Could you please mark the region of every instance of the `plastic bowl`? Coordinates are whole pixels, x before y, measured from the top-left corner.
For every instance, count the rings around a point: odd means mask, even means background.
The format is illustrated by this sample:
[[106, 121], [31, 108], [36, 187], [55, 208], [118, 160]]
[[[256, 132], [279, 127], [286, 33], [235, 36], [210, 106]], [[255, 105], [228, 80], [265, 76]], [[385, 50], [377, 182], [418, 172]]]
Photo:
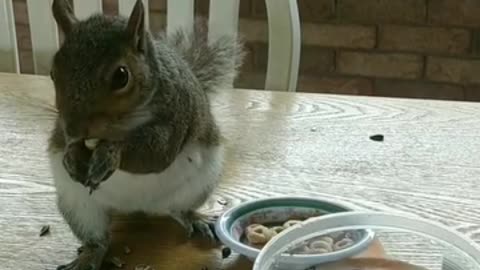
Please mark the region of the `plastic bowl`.
[[[311, 268], [326, 270], [379, 269], [388, 270], [423, 270], [432, 269], [455, 270], [480, 270], [480, 246], [472, 240], [454, 229], [440, 223], [423, 219], [407, 214], [391, 214], [379, 212], [360, 212], [356, 211], [331, 214], [320, 217], [312, 218], [299, 225], [290, 227], [283, 231], [281, 235], [272, 239], [263, 247], [255, 262], [253, 270], [266, 270], [277, 269], [277, 263], [286, 251], [308, 239], [312, 239], [319, 235], [323, 235], [339, 231], [365, 229], [379, 229], [407, 233], [406, 238], [414, 239], [423, 245], [399, 243], [398, 248], [404, 252], [406, 247], [411, 255], [419, 253], [422, 262], [427, 265], [418, 266], [395, 259], [392, 253], [389, 259], [377, 258], [359, 258], [344, 260], [330, 264], [323, 264]], [[422, 257], [422, 253], [431, 255], [431, 257]], [[390, 246], [390, 250], [395, 250], [394, 246]]]
[[[343, 203], [335, 202], [328, 200], [300, 197], [276, 197], [251, 201], [241, 204], [230, 209], [220, 216], [216, 224], [216, 234], [223, 243], [234, 251], [254, 261], [261, 250], [242, 242], [242, 237], [247, 226], [253, 223], [258, 223], [262, 224], [271, 223], [282, 223], [291, 218], [302, 219], [335, 213], [353, 211], [353, 207]], [[355, 256], [368, 249], [374, 240], [375, 236], [374, 232], [370, 230], [360, 230], [360, 235], [358, 240], [351, 246], [334, 252], [319, 254], [304, 254], [296, 256], [292, 256], [288, 254], [283, 254], [278, 262], [279, 268], [284, 269], [304, 269], [310, 266], [339, 260]]]

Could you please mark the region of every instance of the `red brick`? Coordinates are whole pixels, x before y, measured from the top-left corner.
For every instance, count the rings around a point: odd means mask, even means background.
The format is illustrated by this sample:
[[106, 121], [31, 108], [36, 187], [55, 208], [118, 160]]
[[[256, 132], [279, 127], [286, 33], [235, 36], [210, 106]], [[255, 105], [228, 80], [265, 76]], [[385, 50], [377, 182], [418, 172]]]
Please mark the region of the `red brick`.
[[477, 30], [473, 32], [473, 35], [472, 40], [473, 38], [472, 46], [472, 50], [475, 55], [480, 55], [480, 31], [478, 30]]
[[[314, 24], [312, 23], [304, 23], [302, 26], [302, 45], [312, 45], [326, 47], [362, 48], [373, 48], [375, 45], [375, 39], [376, 32], [374, 27], [350, 25]], [[268, 42], [268, 23], [266, 20], [252, 19], [240, 19], [239, 24], [239, 32], [247, 41], [264, 42]]]
[[29, 20], [28, 17], [28, 11], [27, 7], [26, 0], [17, 0], [13, 1], [13, 6], [15, 23], [18, 24], [23, 24], [28, 25]]
[[471, 39], [470, 32], [462, 29], [456, 29], [432, 27], [418, 27], [400, 26], [388, 25], [381, 28], [379, 39], [379, 48], [383, 49], [401, 51], [419, 52], [428, 53], [441, 53], [458, 54], [467, 53], [470, 47]]
[[302, 25], [302, 34], [303, 44], [314, 45], [326, 47], [355, 48], [372, 48], [375, 46], [376, 38], [376, 32], [375, 27], [371, 26], [349, 25], [319, 24], [306, 23]]
[[151, 11], [149, 18], [150, 28], [150, 29], [153, 33], [157, 33], [166, 29], [166, 14], [159, 11]]
[[240, 74], [235, 81], [234, 86], [235, 88], [248, 89], [264, 89], [265, 85], [265, 73], [253, 72], [241, 72]]
[[448, 84], [423, 81], [413, 81], [391, 80], [379, 79], [375, 83], [374, 95], [379, 96], [392, 97], [415, 98], [433, 99], [454, 100], [463, 100], [464, 96], [464, 92], [462, 87]]
[[427, 78], [434, 81], [438, 81], [458, 83], [480, 83], [480, 60], [470, 59], [460, 59], [441, 57], [429, 57], [427, 61], [427, 70], [426, 74]]
[[25, 0], [20, 1], [14, 1], [13, 6], [15, 17], [15, 24], [16, 30], [17, 44], [20, 54], [24, 51], [32, 50], [31, 37], [29, 26], [29, 22], [27, 6]]
[[112, 0], [103, 0], [102, 4], [103, 13], [107, 14], [108, 15], [117, 15], [118, 13], [118, 1]]
[[265, 1], [261, 0], [252, 0], [252, 17], [256, 18], [263, 19], [267, 17], [266, 9], [266, 5]]
[[428, 9], [429, 19], [428, 17], [429, 22], [434, 24], [441, 25], [453, 25], [457, 26], [480, 27], [480, 1], [476, 0], [435, 0], [433, 1], [429, 1]]
[[349, 52], [339, 52], [337, 59], [337, 71], [344, 74], [391, 78], [402, 78], [411, 79], [418, 78], [422, 75], [423, 59], [421, 56], [406, 54], [390, 53], [392, 54], [381, 53]]
[[320, 77], [316, 76], [300, 76], [298, 83], [297, 90], [299, 92], [322, 93], [347, 94], [353, 94], [370, 95], [372, 92], [372, 83], [370, 79], [362, 78], [349, 77], [335, 76], [324, 76]]
[[[167, 0], [152, 0], [154, 1], [149, 1], [150, 10], [153, 11], [162, 12], [166, 12], [167, 6]], [[121, 0], [120, 0], [118, 1], [123, 1]]]
[[22, 51], [19, 51], [19, 52], [20, 72], [23, 74], [34, 74], [33, 54], [34, 53], [30, 50], [26, 51], [26, 50]]
[[241, 0], [239, 9], [240, 17], [249, 17], [251, 16], [252, 4], [252, 0]]
[[470, 101], [480, 101], [480, 85], [472, 85], [465, 87], [465, 100]]
[[[316, 47], [308, 46], [303, 46], [301, 51], [300, 68], [300, 74], [324, 74], [333, 71], [334, 67], [334, 50], [327, 50]], [[263, 43], [258, 43], [253, 47], [254, 51], [255, 59], [254, 64], [256, 69], [266, 70], [267, 66], [268, 58], [268, 45]]]
[[[300, 17], [302, 22], [322, 22], [330, 20], [335, 18], [335, 0], [302, 0], [298, 1], [297, 0]], [[257, 18], [266, 18], [266, 6], [264, 0], [253, 0], [252, 4], [253, 6], [253, 16]]]
[[426, 0], [337, 0], [337, 15], [340, 20], [345, 21], [357, 22], [380, 23], [421, 23], [426, 21]]
[[334, 70], [335, 62], [335, 54], [333, 50], [325, 50], [315, 47], [307, 46], [303, 46], [301, 54], [300, 63], [300, 74], [324, 74], [330, 72]]
[[22, 51], [27, 51], [32, 50], [31, 35], [30, 30], [28, 25], [24, 24], [17, 24], [16, 27], [16, 31], [17, 45], [19, 50]]
[[244, 19], [240, 19], [239, 22], [239, 32], [242, 37], [247, 41], [254, 42], [267, 42], [268, 40], [268, 25], [266, 21], [264, 20]]
[[244, 58], [241, 69], [251, 71], [259, 69], [255, 66], [256, 52], [258, 53], [258, 46], [267, 46], [265, 45], [259, 45], [256, 43], [246, 43], [244, 47], [245, 47], [246, 54]]
[[[195, 0], [195, 11], [197, 14], [204, 15], [208, 15], [209, 13], [209, 6], [210, 0]], [[251, 14], [251, 0], [241, 0], [240, 2], [239, 13], [240, 17], [249, 17]]]
[[195, 12], [198, 14], [204, 15], [208, 15], [209, 13], [209, 0], [195, 0]]
[[20, 66], [20, 72], [25, 73], [34, 74], [33, 61], [33, 57], [32, 48], [29, 25], [27, 6], [25, 0], [17, 0], [13, 2], [13, 7], [15, 15], [15, 21], [17, 42], [19, 58]]
[[[373, 85], [370, 79], [338, 76], [307, 76], [303, 75], [298, 78], [297, 92], [323, 93], [346, 94], [352, 94], [371, 95]], [[250, 89], [264, 89], [265, 81], [265, 73], [251, 72], [242, 72], [233, 86], [237, 88]]]
[[239, 88], [256, 89], [263, 89], [265, 84], [266, 67], [260, 67], [255, 63], [257, 56], [259, 52], [258, 48], [261, 47], [266, 46], [265, 44], [251, 43], [246, 43], [245, 47], [247, 52], [246, 56], [242, 65], [240, 69], [239, 75], [235, 81], [234, 86]]

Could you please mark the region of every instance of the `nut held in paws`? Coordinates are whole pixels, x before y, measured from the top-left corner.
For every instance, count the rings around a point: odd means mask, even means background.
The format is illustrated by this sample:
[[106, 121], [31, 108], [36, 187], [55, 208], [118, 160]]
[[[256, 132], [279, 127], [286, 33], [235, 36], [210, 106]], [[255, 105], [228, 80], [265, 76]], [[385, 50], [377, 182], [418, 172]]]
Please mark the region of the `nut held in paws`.
[[89, 139], [85, 140], [85, 145], [88, 149], [92, 150], [95, 149], [99, 141], [99, 139]]

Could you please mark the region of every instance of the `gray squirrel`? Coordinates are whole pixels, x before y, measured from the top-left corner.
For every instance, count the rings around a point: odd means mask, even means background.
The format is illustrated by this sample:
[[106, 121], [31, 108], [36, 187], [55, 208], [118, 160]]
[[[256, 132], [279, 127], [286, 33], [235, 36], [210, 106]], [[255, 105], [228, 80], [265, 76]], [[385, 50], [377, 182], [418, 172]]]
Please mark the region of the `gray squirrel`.
[[[49, 142], [48, 154], [57, 194], [57, 206], [74, 234], [81, 241], [83, 250], [73, 262], [57, 267], [64, 270], [99, 270], [109, 246], [109, 225], [111, 212], [130, 213], [140, 211], [150, 214], [171, 216], [184, 226], [189, 236], [196, 232], [210, 238], [214, 237], [210, 222], [201, 217], [197, 210], [209, 197], [221, 178], [223, 162], [223, 150], [220, 132], [211, 111], [208, 95], [216, 89], [228, 85], [235, 77], [244, 55], [243, 47], [239, 39], [227, 36], [209, 41], [204, 28], [198, 26], [190, 33], [180, 30], [175, 34], [155, 37], [145, 29], [144, 7], [141, 0], [137, 1], [129, 18], [94, 15], [84, 20], [77, 20], [68, 0], [54, 0], [52, 6], [53, 16], [66, 38], [52, 61], [51, 75], [55, 88], [55, 102], [58, 114]], [[99, 141], [93, 147], [85, 143], [94, 139]]]

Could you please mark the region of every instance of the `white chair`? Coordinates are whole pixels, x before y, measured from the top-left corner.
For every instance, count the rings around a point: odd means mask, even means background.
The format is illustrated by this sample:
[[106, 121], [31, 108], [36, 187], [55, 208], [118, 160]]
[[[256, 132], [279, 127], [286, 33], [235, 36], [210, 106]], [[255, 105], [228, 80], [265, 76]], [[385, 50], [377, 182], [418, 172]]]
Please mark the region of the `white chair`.
[[[297, 83], [301, 41], [297, 0], [265, 0], [267, 9], [269, 43], [268, 62], [265, 89], [287, 91], [295, 91]], [[52, 57], [59, 45], [57, 26], [51, 14], [51, 5], [54, 0], [27, 0], [33, 53], [34, 69], [36, 74], [48, 74]], [[18, 48], [17, 48], [12, 0], [0, 0], [0, 72], [19, 72]], [[209, 38], [213, 38], [218, 35], [225, 34], [237, 33], [239, 16], [239, 0], [210, 0], [209, 23]], [[180, 27], [191, 29], [194, 21], [194, 0], [167, 0], [167, 34]], [[102, 0], [74, 0], [74, 8], [76, 15], [80, 18], [85, 18], [96, 12], [102, 12]], [[136, 0], [119, 0], [119, 13], [128, 17]], [[148, 7], [148, 0], [143, 1]]]

